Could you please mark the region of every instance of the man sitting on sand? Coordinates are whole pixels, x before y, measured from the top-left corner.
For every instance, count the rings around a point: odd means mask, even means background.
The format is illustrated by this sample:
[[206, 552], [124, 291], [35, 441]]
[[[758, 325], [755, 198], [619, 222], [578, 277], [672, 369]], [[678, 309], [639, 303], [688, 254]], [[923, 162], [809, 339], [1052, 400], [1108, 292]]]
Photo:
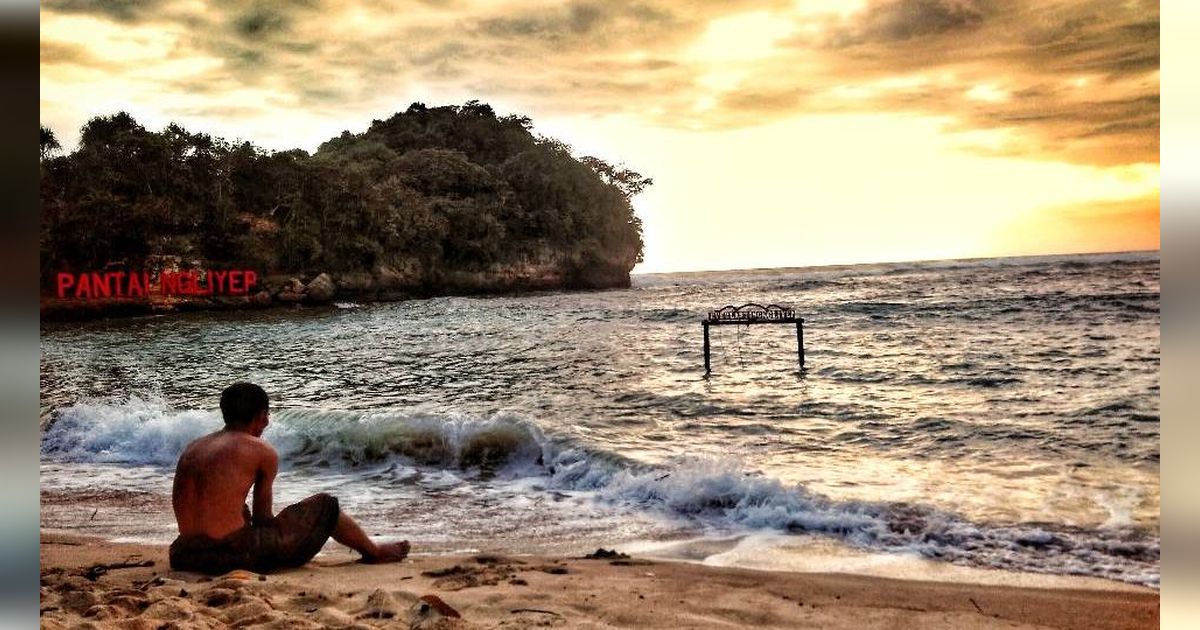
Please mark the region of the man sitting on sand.
[[[238, 382], [224, 390], [219, 401], [226, 428], [190, 442], [181, 455], [176, 467], [173, 490], [173, 506], [180, 534], [169, 548], [171, 568], [219, 575], [238, 568], [263, 573], [279, 568], [303, 566], [320, 550], [329, 537], [361, 553], [364, 562], [377, 563], [401, 561], [409, 551], [408, 541], [376, 545], [338, 505], [337, 499], [327, 494], [314, 495], [273, 515], [272, 507], [272, 487], [278, 468], [278, 454], [261, 436], [269, 422], [268, 395], [259, 385]], [[246, 509], [245, 498], [253, 486], [253, 511]]]

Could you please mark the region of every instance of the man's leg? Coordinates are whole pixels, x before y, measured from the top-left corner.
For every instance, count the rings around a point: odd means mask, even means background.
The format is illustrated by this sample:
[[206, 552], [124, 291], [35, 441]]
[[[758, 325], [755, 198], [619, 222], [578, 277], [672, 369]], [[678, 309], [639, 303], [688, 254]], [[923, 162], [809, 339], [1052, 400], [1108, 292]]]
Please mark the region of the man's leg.
[[365, 562], [372, 563], [380, 563], [401, 561], [407, 555], [410, 547], [408, 541], [402, 541], [397, 543], [375, 544], [350, 517], [343, 512], [339, 512], [338, 519], [332, 534], [334, 540], [355, 550], [362, 554]]

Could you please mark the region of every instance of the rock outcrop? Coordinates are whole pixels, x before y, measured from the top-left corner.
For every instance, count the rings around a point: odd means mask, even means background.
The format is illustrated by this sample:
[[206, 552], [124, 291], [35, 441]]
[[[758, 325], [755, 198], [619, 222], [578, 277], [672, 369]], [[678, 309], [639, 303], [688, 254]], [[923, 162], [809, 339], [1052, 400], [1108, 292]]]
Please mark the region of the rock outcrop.
[[321, 273], [308, 284], [306, 288], [306, 297], [308, 302], [314, 304], [326, 304], [333, 300], [336, 290], [334, 283], [330, 276], [325, 273]]

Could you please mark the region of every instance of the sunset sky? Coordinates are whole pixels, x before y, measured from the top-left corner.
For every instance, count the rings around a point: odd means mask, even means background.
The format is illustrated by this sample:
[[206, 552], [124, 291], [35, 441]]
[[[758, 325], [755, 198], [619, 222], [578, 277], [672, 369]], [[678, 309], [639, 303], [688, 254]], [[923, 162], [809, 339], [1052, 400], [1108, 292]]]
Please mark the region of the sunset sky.
[[1027, 254], [1157, 249], [1159, 245], [1159, 2], [1024, 0], [828, 0], [692, 2], [651, 0], [624, 2], [301, 0], [270, 2], [175, 0], [43, 0], [41, 12], [41, 117], [70, 150], [88, 117], [125, 110], [156, 130], [173, 120], [188, 128], [273, 149], [314, 148], [345, 129], [357, 132], [418, 100], [432, 106], [479, 99], [503, 113], [530, 115], [538, 132], [569, 142], [578, 153], [623, 163], [656, 181], [634, 204], [646, 227], [645, 272], [783, 266]]

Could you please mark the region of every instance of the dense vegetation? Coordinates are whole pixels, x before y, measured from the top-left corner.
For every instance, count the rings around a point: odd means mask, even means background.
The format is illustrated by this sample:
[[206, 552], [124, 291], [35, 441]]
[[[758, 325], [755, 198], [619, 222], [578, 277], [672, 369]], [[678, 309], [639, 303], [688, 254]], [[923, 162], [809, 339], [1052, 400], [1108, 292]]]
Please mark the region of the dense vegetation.
[[[455, 271], [485, 271], [509, 265], [557, 266], [566, 278], [584, 278], [597, 267], [624, 274], [642, 257], [641, 225], [629, 201], [652, 180], [592, 157], [574, 158], [564, 143], [532, 134], [528, 117], [496, 116], [489, 105], [471, 101], [461, 106], [427, 107], [418, 103], [357, 135], [347, 132], [322, 144], [314, 155], [299, 149], [268, 153], [247, 142], [233, 143], [172, 124], [161, 131], [147, 130], [126, 113], [94, 118], [83, 127], [78, 149], [64, 156], [52, 131], [42, 127], [41, 224], [40, 245], [43, 282], [57, 271], [91, 271], [116, 262], [136, 269], [155, 256], [175, 256], [207, 265], [249, 267], [271, 274], [409, 269], [435, 291], [440, 279]], [[566, 284], [599, 284], [585, 280]]]

